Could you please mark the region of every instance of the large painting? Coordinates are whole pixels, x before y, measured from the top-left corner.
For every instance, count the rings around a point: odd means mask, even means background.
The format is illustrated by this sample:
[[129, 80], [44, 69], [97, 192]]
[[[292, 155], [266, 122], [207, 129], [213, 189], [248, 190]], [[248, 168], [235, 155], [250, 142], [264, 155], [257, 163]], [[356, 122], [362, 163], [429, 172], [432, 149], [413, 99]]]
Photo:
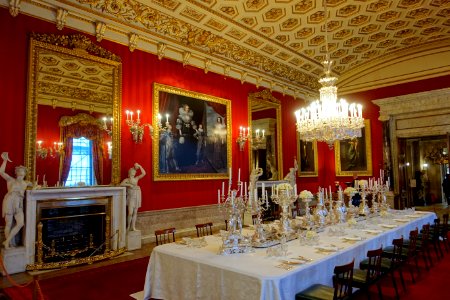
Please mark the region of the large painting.
[[335, 142], [335, 150], [336, 172], [336, 176], [351, 176], [355, 174], [362, 176], [372, 176], [372, 163], [371, 140], [371, 135], [370, 120], [365, 119], [365, 127], [361, 129], [362, 133], [361, 137], [349, 140], [339, 141]]
[[178, 88], [154, 83], [153, 90], [153, 101], [154, 109], [153, 124], [158, 124], [155, 126], [153, 161], [154, 181], [173, 180], [223, 179], [228, 177], [228, 171], [231, 166], [231, 101], [229, 100]]
[[299, 158], [298, 163], [299, 164], [298, 171], [298, 177], [313, 177], [318, 176], [318, 166], [317, 145], [317, 141], [307, 141], [301, 140], [300, 136], [297, 133], [297, 154]]

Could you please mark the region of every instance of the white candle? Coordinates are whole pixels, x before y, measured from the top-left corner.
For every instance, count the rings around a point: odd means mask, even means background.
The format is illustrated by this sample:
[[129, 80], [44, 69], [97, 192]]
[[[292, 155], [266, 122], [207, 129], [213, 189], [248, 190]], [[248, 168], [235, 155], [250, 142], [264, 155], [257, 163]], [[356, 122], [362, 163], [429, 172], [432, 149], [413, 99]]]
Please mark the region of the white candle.
[[222, 182], [222, 196], [224, 196], [224, 182]]
[[294, 187], [294, 193], [296, 197], [297, 195], [297, 184], [295, 184]]
[[220, 189], [218, 189], [218, 204], [220, 204]]
[[265, 185], [263, 181], [262, 186], [262, 192], [264, 195], [265, 189]]
[[265, 130], [262, 130], [262, 136], [264, 139], [265, 134]]
[[240, 170], [241, 171], [239, 167], [238, 172], [238, 184], [240, 181], [240, 172], [241, 174]]
[[170, 122], [169, 121], [169, 114], [166, 114], [166, 123]]
[[133, 121], [133, 113], [131, 110], [130, 115], [130, 121]]
[[140, 112], [142, 111], [138, 110], [137, 111], [137, 118], [139, 121], [140, 117]]

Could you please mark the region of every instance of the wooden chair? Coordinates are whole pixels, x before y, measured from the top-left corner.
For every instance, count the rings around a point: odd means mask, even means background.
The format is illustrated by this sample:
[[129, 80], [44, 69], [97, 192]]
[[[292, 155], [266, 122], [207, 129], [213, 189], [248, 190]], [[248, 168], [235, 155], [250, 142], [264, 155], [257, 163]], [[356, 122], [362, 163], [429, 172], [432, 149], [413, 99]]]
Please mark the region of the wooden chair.
[[368, 299], [370, 299], [370, 294], [369, 289], [372, 284], [377, 284], [378, 291], [380, 300], [382, 296], [381, 286], [379, 281], [381, 272], [381, 263], [383, 250], [381, 246], [379, 249], [373, 250], [369, 250], [367, 253], [368, 264], [366, 270], [356, 269], [353, 270], [353, 285], [351, 286], [358, 288], [367, 295]]
[[436, 219], [434, 219], [434, 226], [432, 227], [432, 231], [430, 237], [430, 243], [432, 243], [436, 256], [439, 260], [439, 258], [443, 258], [443, 253], [440, 241], [440, 226], [441, 228], [440, 219], [438, 218]]
[[344, 299], [348, 299], [351, 297], [352, 291], [353, 274], [354, 260], [349, 263], [344, 265], [334, 267], [333, 287], [328, 286], [320, 284], [315, 284], [303, 291], [296, 294], [295, 298], [296, 300], [305, 299], [309, 300], [314, 299], [325, 299], [323, 300], [331, 299], [335, 300]]
[[[399, 294], [395, 277], [395, 271], [398, 271], [404, 291], [406, 288], [403, 276], [401, 266], [402, 268], [402, 257], [403, 241], [403, 237], [401, 238], [393, 240], [393, 251], [391, 257], [382, 257], [381, 262], [381, 266], [380, 268], [382, 276], [391, 276], [394, 289], [396, 294], [396, 298], [399, 299]], [[366, 259], [360, 262], [360, 269], [364, 270], [368, 269], [369, 261], [370, 260]]]
[[213, 224], [212, 222], [208, 222], [208, 223], [201, 224], [197, 224], [195, 225], [197, 233], [197, 237], [201, 237], [214, 234], [212, 232], [212, 228]]
[[156, 246], [168, 243], [175, 242], [175, 228], [169, 228], [167, 229], [156, 230], [155, 232], [156, 242]]
[[[412, 263], [413, 265], [413, 259], [415, 264], [417, 272], [420, 273], [420, 269], [418, 265], [418, 258], [417, 241], [419, 233], [418, 228], [414, 230], [410, 231], [409, 238], [408, 240], [404, 241], [402, 251], [401, 257], [404, 265], [407, 265], [410, 273], [411, 278], [413, 283], [415, 283], [413, 268]], [[389, 246], [383, 249], [383, 256], [388, 257], [393, 256], [394, 246]]]
[[443, 214], [443, 221], [441, 225], [439, 234], [443, 242], [445, 248], [447, 252], [449, 251], [448, 238], [447, 239], [448, 228], [448, 224], [449, 214], [447, 213], [445, 214]]
[[432, 264], [431, 256], [429, 252], [430, 227], [430, 224], [424, 224], [422, 227], [421, 233], [417, 240], [417, 250], [418, 254], [422, 256], [425, 264], [426, 269], [429, 270], [429, 267], [433, 265]]

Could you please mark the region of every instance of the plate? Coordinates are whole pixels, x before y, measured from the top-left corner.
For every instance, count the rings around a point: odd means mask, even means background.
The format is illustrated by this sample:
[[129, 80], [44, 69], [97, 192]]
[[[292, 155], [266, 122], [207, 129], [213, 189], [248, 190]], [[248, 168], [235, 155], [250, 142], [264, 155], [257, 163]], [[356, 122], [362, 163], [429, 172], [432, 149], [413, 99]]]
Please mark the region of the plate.
[[318, 246], [314, 248], [317, 250], [323, 252], [335, 252], [339, 250], [339, 248], [335, 246]]
[[300, 261], [290, 260], [284, 260], [280, 261], [284, 264], [291, 265], [299, 265], [304, 263]]
[[341, 238], [347, 241], [360, 241], [363, 239], [360, 237], [343, 237]]
[[365, 232], [371, 234], [379, 234], [383, 232], [382, 230], [362, 230]]
[[396, 228], [397, 226], [398, 225], [384, 224], [380, 224], [381, 227], [388, 228], [393, 229], [391, 228]]
[[393, 219], [394, 221], [399, 222], [405, 222], [403, 223], [408, 222], [410, 221], [407, 219]]

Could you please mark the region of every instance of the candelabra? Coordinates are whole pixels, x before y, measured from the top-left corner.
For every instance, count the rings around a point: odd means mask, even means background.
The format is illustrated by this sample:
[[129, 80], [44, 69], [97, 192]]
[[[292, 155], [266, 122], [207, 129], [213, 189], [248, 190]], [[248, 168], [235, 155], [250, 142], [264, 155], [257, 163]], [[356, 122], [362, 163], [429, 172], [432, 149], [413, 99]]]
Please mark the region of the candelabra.
[[246, 209], [248, 198], [248, 194], [246, 190], [246, 182], [245, 186], [238, 178], [237, 189], [232, 190], [231, 172], [230, 168], [230, 177], [228, 187], [228, 191], [225, 195], [225, 185], [223, 181], [222, 186], [222, 195], [220, 189], [218, 191], [218, 199], [219, 209], [223, 211], [224, 210], [228, 216], [228, 231], [222, 235], [222, 246], [219, 251], [220, 254], [227, 255], [239, 253], [246, 253], [255, 252], [251, 244], [251, 239], [242, 234], [242, 217]]
[[59, 157], [64, 151], [64, 147], [62, 142], [54, 142], [53, 144], [53, 148], [49, 148], [50, 155], [52, 158], [57, 157]]
[[250, 135], [250, 130], [247, 126], [247, 128], [240, 126], [239, 135], [236, 141], [238, 143], [240, 151], [243, 151], [244, 149], [245, 144], [247, 141]]
[[362, 184], [359, 188], [361, 196], [361, 202], [359, 205], [359, 215], [361, 215], [365, 216], [369, 214], [369, 208], [367, 204], [366, 196], [371, 193], [371, 190], [368, 185], [364, 184]]
[[[262, 189], [262, 197], [258, 197], [257, 189], [250, 191], [249, 194], [248, 207], [252, 214], [256, 214], [256, 219], [253, 225], [254, 225], [255, 232], [252, 238], [253, 243], [260, 245], [264, 243], [267, 239], [267, 236], [262, 225], [262, 213], [269, 208], [267, 191], [265, 191], [263, 182]], [[265, 207], [263, 206], [265, 203]]]
[[344, 223], [346, 221], [346, 217], [347, 209], [346, 209], [344, 200], [342, 188], [339, 185], [338, 194], [338, 199], [335, 206], [334, 211], [335, 215], [337, 219], [340, 223]]
[[144, 131], [145, 127], [149, 127], [149, 129], [152, 134], [153, 131], [153, 127], [149, 124], [148, 123], [142, 124], [141, 123], [140, 115], [141, 111], [137, 109], [137, 119], [133, 120], [133, 116], [135, 112], [126, 110], [126, 115], [127, 117], [126, 122], [129, 127], [134, 142], [137, 143], [142, 143], [143, 139]]
[[318, 202], [316, 206], [316, 208], [314, 212], [314, 218], [317, 224], [321, 227], [325, 225], [326, 221], [326, 217], [328, 214], [328, 212], [324, 205], [325, 200], [324, 199], [325, 194], [327, 190], [319, 187], [318, 196]]
[[106, 131], [109, 136], [112, 136], [112, 127], [113, 119], [111, 116], [108, 120], [107, 116], [102, 118], [103, 122], [103, 127], [102, 129]]
[[293, 233], [293, 230], [290, 225], [290, 217], [289, 208], [292, 203], [296, 201], [297, 197], [296, 188], [296, 184], [293, 189], [291, 185], [286, 183], [278, 184], [275, 190], [272, 185], [272, 193], [271, 197], [274, 202], [280, 206], [282, 210], [281, 215], [280, 226], [279, 230], [281, 234], [283, 234], [287, 236]]
[[37, 143], [36, 155], [42, 159], [46, 159], [48, 154], [48, 149], [43, 147], [42, 146], [42, 142], [40, 139]]

